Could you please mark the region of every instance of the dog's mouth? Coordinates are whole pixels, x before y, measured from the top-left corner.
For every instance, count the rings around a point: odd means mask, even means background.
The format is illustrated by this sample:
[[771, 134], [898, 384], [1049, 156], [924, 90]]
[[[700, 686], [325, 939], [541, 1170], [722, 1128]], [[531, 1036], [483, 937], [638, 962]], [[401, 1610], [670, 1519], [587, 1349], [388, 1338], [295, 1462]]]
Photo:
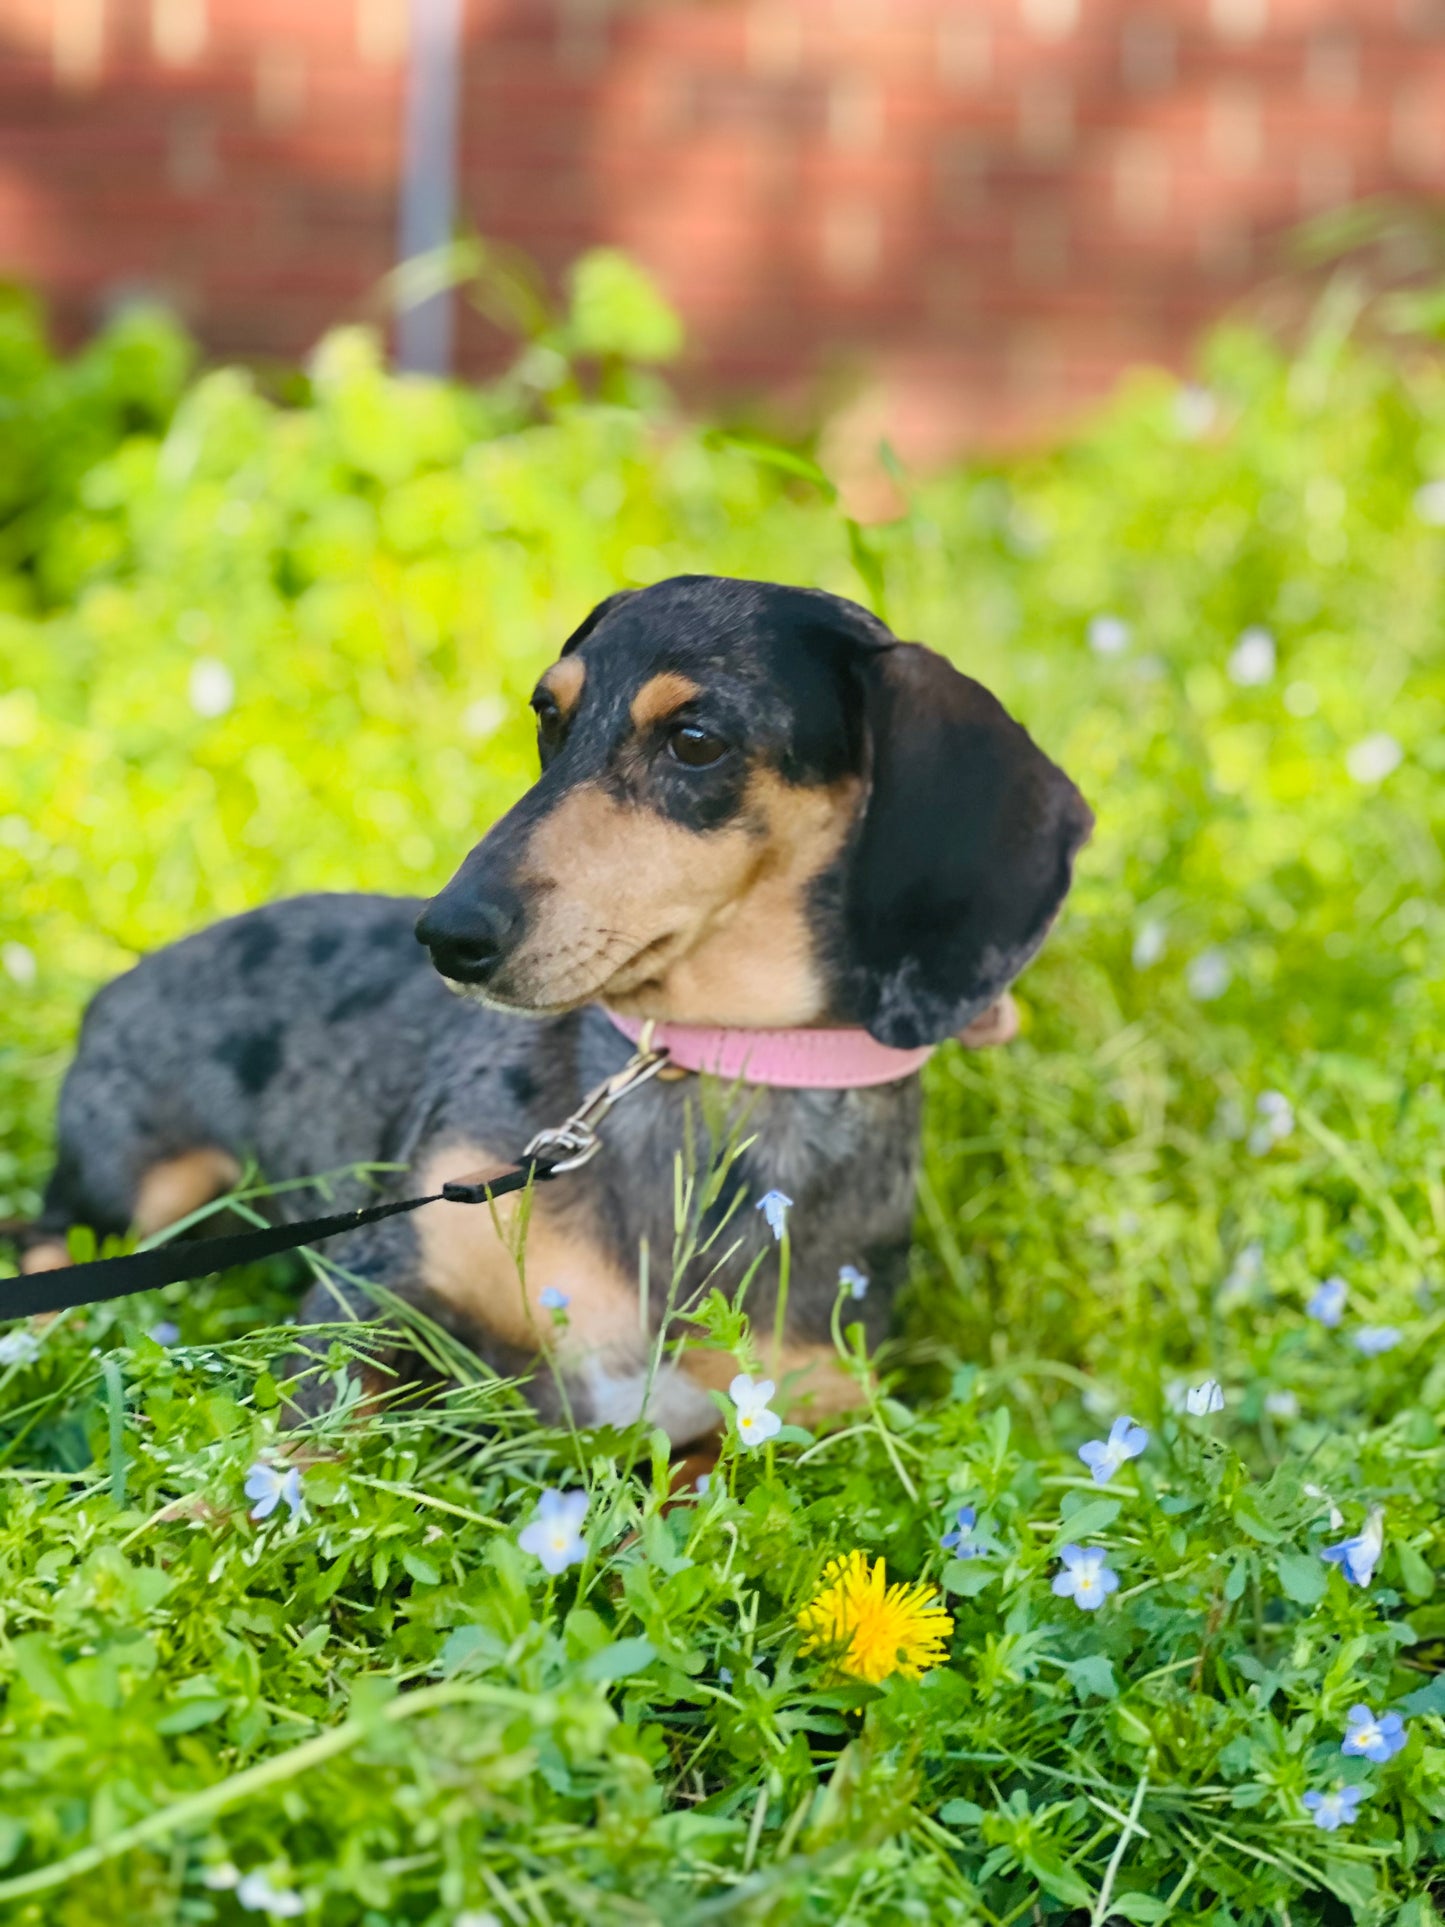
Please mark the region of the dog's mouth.
[[484, 983], [468, 983], [441, 973], [447, 988], [464, 1000], [513, 1015], [540, 1019], [562, 1015], [590, 1004], [626, 1001], [660, 986], [661, 977], [687, 945], [682, 931], [669, 931], [645, 941], [615, 962], [617, 943], [613, 936], [599, 943], [584, 963], [565, 955], [524, 961], [515, 971], [501, 971]]

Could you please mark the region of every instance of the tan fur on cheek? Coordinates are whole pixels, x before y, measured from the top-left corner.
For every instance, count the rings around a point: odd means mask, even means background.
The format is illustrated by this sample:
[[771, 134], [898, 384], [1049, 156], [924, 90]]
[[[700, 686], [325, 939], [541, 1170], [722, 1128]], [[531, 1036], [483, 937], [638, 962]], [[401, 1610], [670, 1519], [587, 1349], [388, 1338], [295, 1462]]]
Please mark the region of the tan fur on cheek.
[[757, 860], [745, 882], [700, 922], [697, 939], [673, 956], [665, 957], [642, 979], [608, 986], [608, 999], [625, 1015], [754, 1028], [815, 1024], [826, 1016], [826, 985], [818, 960], [809, 899], [813, 884], [839, 854], [859, 806], [862, 788], [855, 780], [811, 788], [792, 787], [770, 774], [758, 774], [748, 791], [749, 816], [764, 826]]
[[737, 897], [762, 857], [759, 839], [741, 824], [699, 836], [645, 807], [618, 801], [593, 784], [583, 784], [566, 796], [532, 834], [520, 883], [529, 900], [528, 935], [503, 974], [491, 987], [500, 995], [543, 1009], [588, 1000], [647, 953], [670, 956], [691, 946], [720, 907]]

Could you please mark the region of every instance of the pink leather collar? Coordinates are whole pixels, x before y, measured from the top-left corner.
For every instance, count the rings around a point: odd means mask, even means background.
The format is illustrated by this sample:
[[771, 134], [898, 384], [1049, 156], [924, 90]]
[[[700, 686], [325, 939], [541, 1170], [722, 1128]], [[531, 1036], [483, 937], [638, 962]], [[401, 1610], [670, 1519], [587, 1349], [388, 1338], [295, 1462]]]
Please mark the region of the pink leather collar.
[[[861, 1028], [746, 1029], [660, 1023], [653, 1025], [652, 1043], [668, 1050], [672, 1063], [689, 1071], [710, 1073], [729, 1081], [792, 1089], [846, 1089], [879, 1085], [900, 1080], [920, 1070], [933, 1054], [932, 1046], [903, 1051], [880, 1044]], [[610, 1021], [634, 1044], [640, 1039], [644, 1021], [622, 1016], [602, 1006]]]

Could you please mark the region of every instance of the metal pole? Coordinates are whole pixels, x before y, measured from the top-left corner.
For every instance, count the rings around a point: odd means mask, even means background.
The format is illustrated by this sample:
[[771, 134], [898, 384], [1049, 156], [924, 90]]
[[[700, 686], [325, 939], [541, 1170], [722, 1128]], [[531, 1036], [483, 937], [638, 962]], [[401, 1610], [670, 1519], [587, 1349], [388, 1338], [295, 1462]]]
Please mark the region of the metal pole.
[[[397, 251], [402, 262], [448, 245], [453, 238], [456, 201], [458, 99], [461, 72], [463, 0], [409, 0], [410, 39]], [[452, 295], [448, 289], [398, 313], [396, 332], [396, 363], [400, 370], [438, 375], [449, 373], [452, 361]]]

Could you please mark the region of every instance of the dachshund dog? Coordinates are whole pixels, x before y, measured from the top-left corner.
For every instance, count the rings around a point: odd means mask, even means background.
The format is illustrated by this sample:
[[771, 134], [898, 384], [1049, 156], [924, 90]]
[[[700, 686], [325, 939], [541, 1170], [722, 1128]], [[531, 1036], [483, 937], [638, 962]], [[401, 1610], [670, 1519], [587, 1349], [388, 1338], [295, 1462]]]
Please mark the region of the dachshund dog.
[[[827, 1412], [851, 1396], [828, 1339], [841, 1269], [853, 1266], [872, 1282], [856, 1313], [876, 1343], [905, 1268], [914, 1200], [924, 1054], [972, 1025], [975, 1043], [997, 1033], [1008, 986], [1046, 938], [1093, 820], [1077, 789], [983, 687], [850, 602], [823, 592], [729, 579], [685, 576], [607, 598], [572, 636], [534, 691], [542, 774], [430, 903], [365, 895], [312, 895], [261, 908], [201, 931], [144, 960], [94, 997], [60, 1099], [58, 1160], [21, 1264], [30, 1271], [65, 1263], [68, 1227], [154, 1232], [226, 1192], [249, 1162], [273, 1182], [384, 1163], [389, 1193], [408, 1196], [513, 1160], [535, 1131], [566, 1119], [586, 1092], [627, 1063], [643, 1022], [767, 1046], [790, 1038], [817, 1073], [724, 1083], [680, 1072], [648, 1082], [613, 1113], [600, 1159], [535, 1190], [518, 1263], [514, 1196], [491, 1208], [441, 1202], [352, 1234], [333, 1248], [347, 1279], [314, 1284], [300, 1310], [303, 1325], [372, 1314], [370, 1282], [426, 1311], [500, 1372], [527, 1373], [538, 1408], [600, 1425], [648, 1416], [680, 1444], [711, 1432], [735, 1361], [709, 1345], [670, 1346], [661, 1369], [650, 1370], [674, 1247], [675, 1166], [683, 1153], [704, 1169], [742, 1106], [741, 1140], [695, 1252], [678, 1282], [684, 1304], [710, 1279], [730, 1293], [773, 1240], [754, 1204], [773, 1189], [788, 1197], [791, 1276], [781, 1348], [768, 1358], [794, 1408]], [[746, 1303], [759, 1333], [774, 1333], [778, 1266], [758, 1265]], [[277, 1215], [308, 1216], [315, 1201], [302, 1186], [272, 1199]], [[638, 1254], [646, 1241], [653, 1286], [641, 1295]], [[340, 1204], [365, 1197], [355, 1177]]]

